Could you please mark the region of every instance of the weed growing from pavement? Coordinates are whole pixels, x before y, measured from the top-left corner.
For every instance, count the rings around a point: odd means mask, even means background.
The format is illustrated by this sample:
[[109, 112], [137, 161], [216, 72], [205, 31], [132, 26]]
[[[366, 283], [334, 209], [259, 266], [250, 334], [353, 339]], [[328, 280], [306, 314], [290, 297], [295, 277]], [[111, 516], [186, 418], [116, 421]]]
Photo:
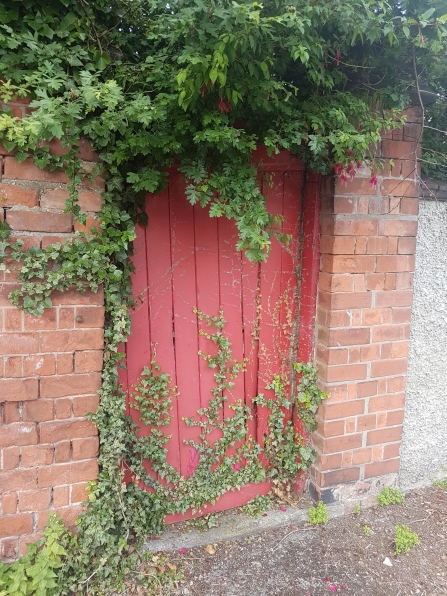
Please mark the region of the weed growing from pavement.
[[354, 507], [353, 512], [354, 515], [359, 515], [361, 512], [360, 504], [359, 506], [358, 504]]
[[369, 536], [371, 535], [371, 531], [372, 531], [370, 527], [368, 525], [364, 525], [363, 529], [363, 533], [364, 531], [365, 536]]
[[392, 504], [396, 504], [404, 502], [405, 496], [403, 492], [396, 488], [384, 488], [377, 496], [378, 501], [381, 506], [387, 506]]
[[394, 542], [396, 555], [410, 551], [413, 547], [419, 544], [419, 538], [417, 533], [411, 532], [407, 525], [396, 525], [395, 528], [396, 532]]
[[240, 507], [240, 510], [251, 517], [255, 517], [261, 515], [267, 511], [272, 509], [273, 505], [273, 501], [271, 496], [256, 495], [256, 497], [244, 505]]
[[308, 517], [307, 522], [314, 525], [327, 523], [328, 519], [327, 506], [321, 501], [319, 501], [317, 507], [310, 507], [308, 513]]

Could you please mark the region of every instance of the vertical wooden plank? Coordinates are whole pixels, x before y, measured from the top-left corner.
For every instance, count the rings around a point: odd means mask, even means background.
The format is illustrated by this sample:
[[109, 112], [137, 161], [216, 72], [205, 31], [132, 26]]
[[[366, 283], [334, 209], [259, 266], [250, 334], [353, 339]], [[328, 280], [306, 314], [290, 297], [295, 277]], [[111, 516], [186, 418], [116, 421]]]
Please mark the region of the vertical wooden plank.
[[[132, 275], [132, 294], [136, 304], [131, 313], [131, 335], [128, 342], [126, 352], [127, 362], [128, 389], [132, 392], [132, 385], [136, 384], [144, 366], [149, 365], [151, 358], [148, 289], [149, 284], [146, 257], [146, 243], [145, 228], [140, 224], [136, 225], [136, 238], [134, 242], [134, 252], [132, 259], [135, 270]], [[139, 413], [130, 407], [129, 414], [138, 423]], [[148, 430], [141, 424], [141, 434], [147, 434]]]
[[[224, 218], [220, 218], [218, 222], [219, 236], [219, 256], [220, 290], [221, 303], [226, 324], [223, 331], [231, 343], [233, 361], [243, 361], [243, 333], [242, 310], [242, 266], [241, 253], [235, 249], [238, 235], [235, 223]], [[244, 376], [242, 372], [234, 381], [233, 391], [228, 391], [226, 395], [228, 400], [224, 408], [224, 417], [230, 417], [235, 412], [227, 406], [245, 397]]]
[[243, 326], [244, 358], [247, 359], [246, 368], [244, 375], [245, 395], [245, 402], [252, 411], [253, 418], [247, 422], [249, 435], [256, 438], [256, 412], [253, 403], [253, 398], [256, 397], [258, 390], [258, 355], [259, 339], [258, 335], [259, 331], [258, 318], [259, 279], [260, 267], [259, 263], [250, 262], [243, 254], [242, 259], [242, 308]]
[[316, 300], [319, 266], [320, 209], [321, 176], [311, 174], [306, 181], [304, 203], [303, 243], [302, 260], [302, 279], [300, 325], [298, 357], [300, 361], [310, 361], [312, 356], [314, 336]]
[[[218, 236], [218, 226], [217, 219], [209, 217], [209, 209], [195, 206], [194, 211], [195, 241], [195, 270], [197, 289], [197, 308], [206, 315], [218, 317], [220, 306], [219, 267]], [[211, 391], [216, 385], [214, 375], [216, 371], [210, 368], [205, 360], [199, 355], [199, 376], [201, 407], [207, 407], [212, 396]], [[200, 352], [215, 356], [218, 347], [211, 341], [199, 334], [198, 342]], [[207, 326], [205, 321], [198, 321], [199, 329], [212, 333], [217, 330]], [[211, 444], [221, 436], [221, 432], [217, 430], [208, 436], [208, 440]]]
[[[172, 384], [177, 385], [174, 347], [172, 267], [171, 256], [170, 214], [169, 203], [169, 190], [166, 189], [157, 195], [150, 195], [146, 202], [146, 212], [148, 216], [148, 225], [146, 231], [147, 265], [150, 284], [149, 291], [151, 342], [156, 355], [156, 361], [162, 371], [170, 375]], [[180, 471], [180, 447], [178, 409], [178, 397], [173, 398], [171, 413], [173, 417], [166, 431], [171, 437], [167, 445], [168, 453], [167, 462]]]
[[[197, 427], [188, 428], [182, 418], [194, 416], [197, 420], [197, 410], [201, 407], [200, 396], [198, 342], [198, 329], [197, 316], [192, 309], [197, 306], [197, 291], [195, 275], [195, 246], [193, 208], [187, 201], [185, 195], [185, 182], [182, 174], [172, 174], [169, 189], [172, 259], [172, 267], [176, 368], [177, 384], [180, 394], [178, 403], [179, 431], [181, 439], [197, 439], [200, 433]], [[187, 446], [180, 440], [180, 459], [181, 473], [188, 477], [193, 473], [197, 465], [197, 455], [192, 447]]]
[[[261, 318], [259, 338], [259, 367], [258, 392], [269, 398], [274, 396], [273, 391], [265, 388], [273, 379], [274, 375], [279, 373], [281, 365], [277, 343], [278, 333], [277, 305], [280, 298], [281, 286], [281, 258], [282, 248], [277, 240], [273, 239], [270, 253], [268, 259], [261, 265], [260, 288], [260, 314]], [[266, 197], [268, 211], [272, 214], [281, 214], [283, 207], [283, 177], [281, 172], [272, 172], [273, 185], [265, 184], [263, 189]], [[264, 435], [267, 429], [269, 412], [267, 408], [257, 407], [257, 433], [258, 441], [262, 446], [264, 442]]]

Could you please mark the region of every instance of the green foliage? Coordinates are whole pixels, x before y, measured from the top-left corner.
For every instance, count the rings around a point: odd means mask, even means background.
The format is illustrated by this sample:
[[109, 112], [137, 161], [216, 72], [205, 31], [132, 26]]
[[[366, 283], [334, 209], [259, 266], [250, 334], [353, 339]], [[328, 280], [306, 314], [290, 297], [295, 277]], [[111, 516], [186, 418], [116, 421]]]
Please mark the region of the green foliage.
[[214, 527], [218, 527], [219, 513], [212, 513], [206, 515], [195, 518], [187, 522], [187, 525], [192, 529], [198, 530], [199, 532], [205, 531]]
[[327, 523], [328, 519], [327, 506], [321, 501], [319, 501], [316, 507], [310, 507], [308, 511], [308, 517], [307, 522], [314, 525]]
[[395, 551], [394, 551], [396, 555], [410, 551], [413, 547], [419, 544], [419, 538], [417, 533], [414, 533], [409, 530], [408, 526], [404, 525], [396, 525], [395, 528], [396, 531], [394, 543], [395, 543]]
[[368, 525], [364, 525], [363, 530], [365, 536], [370, 536], [372, 531], [370, 527]]
[[399, 489], [395, 488], [384, 488], [377, 496], [378, 501], [380, 506], [387, 506], [393, 504], [398, 504], [404, 502], [406, 496]]
[[251, 517], [255, 517], [261, 515], [267, 511], [272, 509], [273, 505], [273, 501], [271, 496], [257, 495], [257, 496], [244, 505], [240, 507], [241, 511]]
[[434, 487], [443, 488], [443, 489], [447, 489], [447, 478], [442, 478], [444, 479], [433, 480], [432, 483]]
[[294, 363], [294, 369], [300, 376], [298, 391], [295, 401], [298, 416], [302, 419], [306, 427], [309, 432], [316, 430], [315, 414], [321, 402], [328, 397], [328, 394], [320, 390], [317, 385], [318, 369], [310, 363]]
[[28, 553], [19, 560], [14, 563], [7, 565], [0, 562], [0, 596], [54, 596], [59, 593], [59, 585], [57, 581], [58, 573], [68, 554], [61, 544], [63, 538], [67, 531], [62, 521], [54, 514], [50, 514], [48, 523], [43, 533], [43, 537], [36, 542], [28, 545]]
[[361, 513], [361, 509], [360, 505], [356, 504], [353, 510], [353, 514], [355, 515], [359, 515]]

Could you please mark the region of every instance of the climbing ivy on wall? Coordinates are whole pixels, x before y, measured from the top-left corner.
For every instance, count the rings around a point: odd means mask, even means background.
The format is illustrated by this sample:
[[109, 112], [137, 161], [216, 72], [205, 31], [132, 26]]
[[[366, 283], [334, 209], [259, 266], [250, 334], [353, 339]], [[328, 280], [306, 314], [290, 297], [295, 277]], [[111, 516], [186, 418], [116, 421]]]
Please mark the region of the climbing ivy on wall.
[[[55, 521], [48, 531], [49, 577], [57, 576], [57, 584], [35, 584], [23, 565], [19, 567], [23, 582], [11, 585], [11, 568], [0, 567], [7, 594], [98, 593], [119, 582], [137, 560], [128, 551], [130, 541], [159, 530], [166, 507], [162, 497], [175, 489], [182, 509], [216, 499], [225, 480], [233, 486], [269, 475], [292, 477], [312, 459], [311, 452], [286, 421], [279, 406], [293, 407], [310, 428], [321, 395], [315, 386], [315, 370], [298, 365], [301, 382], [297, 396], [288, 396], [279, 377], [272, 378], [275, 400], [257, 396], [258, 403], [270, 407], [271, 415], [265, 446], [270, 465], [260, 469], [255, 442], [242, 443], [228, 461], [224, 451], [229, 442], [243, 440], [248, 413], [242, 403], [235, 406], [234, 416], [221, 428], [223, 435], [212, 454], [205, 451], [208, 429], [222, 424], [216, 413], [222, 405], [222, 391], [244, 364], [231, 363], [234, 369], [228, 370], [229, 344], [219, 343], [219, 361], [207, 360], [217, 366], [216, 390], [207, 409], [187, 423], [198, 427], [202, 437], [189, 446], [203, 456], [193, 479], [183, 480], [166, 462], [164, 425], [169, 418], [170, 381], [154, 364], [144, 370], [132, 400], [141, 417], [151, 428], [149, 441], [140, 437], [124, 414], [125, 397], [118, 385], [119, 344], [129, 335], [131, 253], [135, 221], [144, 221], [144, 194], [161, 190], [167, 181], [166, 168], [176, 163], [187, 180], [187, 201], [209, 207], [211, 216], [233, 218], [239, 231], [238, 247], [252, 260], [265, 260], [275, 236], [281, 241], [276, 214], [268, 214], [250, 154], [260, 144], [273, 153], [285, 148], [299, 154], [313, 170], [325, 173], [335, 170], [344, 180], [355, 175], [356, 163], [369, 158], [374, 182], [374, 146], [383, 131], [399, 124], [398, 110], [406, 103], [408, 81], [399, 76], [394, 65], [414, 47], [437, 51], [437, 39], [444, 37], [446, 16], [439, 12], [419, 10], [419, 3], [354, 0], [294, 0], [287, 4], [274, 0], [265, 3], [189, 0], [174, 3], [140, 0], [52, 0], [5, 0], [0, 7], [0, 99], [6, 103], [15, 96], [30, 96], [32, 111], [20, 121], [6, 106], [0, 114], [0, 141], [20, 161], [31, 155], [38, 167], [64, 168], [70, 179], [67, 209], [82, 221], [76, 193], [84, 174], [77, 144], [87, 138], [101, 159], [93, 174], [106, 178], [100, 229], [86, 241], [82, 234], [67, 244], [23, 251], [20, 241], [9, 247], [7, 224], [0, 228], [0, 260], [7, 253], [21, 263], [21, 289], [10, 295], [13, 303], [36, 315], [51, 307], [51, 292], [74, 286], [81, 290], [104, 285], [106, 310], [105, 355], [100, 407], [92, 416], [100, 434], [99, 479], [90, 485], [89, 505], [79, 519], [77, 536], [62, 531]], [[147, 456], [165, 479], [154, 492], [143, 491], [140, 482], [153, 483], [141, 463]], [[205, 490], [199, 480], [208, 477], [212, 459], [221, 466], [221, 484]], [[56, 136], [68, 150], [65, 156], [51, 156], [48, 142]], [[224, 320], [203, 317], [218, 329]], [[185, 497], [184, 486], [194, 489], [192, 497]], [[123, 483], [126, 466], [132, 482]], [[37, 550], [28, 561], [36, 564]], [[156, 419], [148, 405], [156, 406]], [[59, 548], [52, 550], [56, 534]]]

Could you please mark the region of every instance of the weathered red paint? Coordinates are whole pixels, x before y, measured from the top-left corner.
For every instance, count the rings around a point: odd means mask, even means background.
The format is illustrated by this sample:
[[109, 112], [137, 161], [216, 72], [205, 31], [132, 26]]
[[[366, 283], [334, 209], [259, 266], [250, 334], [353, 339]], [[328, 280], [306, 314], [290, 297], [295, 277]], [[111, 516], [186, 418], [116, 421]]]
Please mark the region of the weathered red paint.
[[[319, 206], [319, 177], [306, 175], [304, 164], [285, 150], [270, 158], [262, 147], [252, 155], [258, 167], [269, 212], [283, 215], [282, 232], [292, 235], [292, 243], [286, 248], [274, 238], [269, 257], [264, 264], [250, 263], [243, 254], [235, 250], [237, 230], [233, 222], [209, 217], [207, 209], [191, 206], [185, 198], [185, 180], [175, 168], [170, 171], [168, 188], [157, 195], [147, 196], [148, 227], [138, 226], [134, 250], [133, 290], [136, 303], [132, 316], [132, 333], [126, 347], [127, 374], [120, 373], [120, 381], [129, 389], [154, 356], [163, 371], [169, 373], [179, 392], [173, 403], [173, 418], [169, 426], [168, 461], [186, 476], [193, 474], [197, 464], [197, 455], [183, 440], [198, 439], [199, 429], [185, 426], [183, 418], [196, 415], [198, 409], [207, 405], [214, 385], [213, 371], [197, 353], [213, 351], [213, 347], [199, 332], [201, 326], [194, 308], [209, 315], [218, 315], [220, 307], [227, 322], [224, 331], [231, 341], [234, 360], [247, 360], [246, 371], [236, 379], [234, 389], [228, 393], [224, 416], [232, 416], [230, 404], [241, 398], [253, 409], [254, 418], [249, 423], [248, 432], [262, 444], [269, 412], [253, 406], [252, 398], [261, 392], [272, 398], [274, 393], [266, 388], [276, 372], [290, 368], [290, 346], [290, 322], [298, 313], [300, 325], [294, 330], [299, 340], [298, 359], [307, 361], [311, 358], [318, 264]], [[259, 494], [266, 494], [271, 486], [266, 482], [224, 495], [214, 505], [206, 507], [206, 513], [240, 505]], [[300, 304], [296, 303], [297, 285], [296, 274], [299, 257], [302, 261]], [[168, 521], [178, 521], [192, 516], [188, 514], [169, 516]], [[137, 420], [136, 412], [130, 414]]]

